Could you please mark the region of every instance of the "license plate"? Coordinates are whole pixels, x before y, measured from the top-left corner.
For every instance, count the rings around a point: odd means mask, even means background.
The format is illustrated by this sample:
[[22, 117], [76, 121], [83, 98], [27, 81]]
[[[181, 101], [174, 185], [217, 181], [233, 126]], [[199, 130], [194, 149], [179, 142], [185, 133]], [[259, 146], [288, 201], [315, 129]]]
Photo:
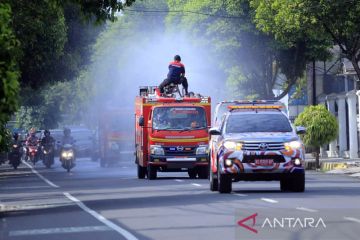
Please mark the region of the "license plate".
[[255, 159], [255, 164], [259, 166], [272, 166], [274, 162], [273, 159]]

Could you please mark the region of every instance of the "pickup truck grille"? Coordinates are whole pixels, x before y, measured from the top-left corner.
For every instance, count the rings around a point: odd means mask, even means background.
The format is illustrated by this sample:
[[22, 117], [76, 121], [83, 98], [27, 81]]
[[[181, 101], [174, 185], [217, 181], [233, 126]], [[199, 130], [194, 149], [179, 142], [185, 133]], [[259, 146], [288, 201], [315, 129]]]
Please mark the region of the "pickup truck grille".
[[285, 149], [284, 144], [283, 142], [244, 142], [242, 149], [242, 150], [249, 151], [280, 151]]
[[164, 147], [165, 155], [168, 156], [188, 156], [195, 155], [196, 153], [196, 147], [183, 147], [175, 146], [172, 146], [168, 147]]

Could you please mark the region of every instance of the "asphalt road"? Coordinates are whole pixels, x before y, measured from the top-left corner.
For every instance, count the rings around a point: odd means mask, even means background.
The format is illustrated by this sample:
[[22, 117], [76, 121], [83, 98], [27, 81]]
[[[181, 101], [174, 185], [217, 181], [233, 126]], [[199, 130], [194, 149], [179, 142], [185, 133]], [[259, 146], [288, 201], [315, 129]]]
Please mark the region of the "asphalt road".
[[220, 194], [216, 192], [210, 192], [207, 180], [189, 179], [186, 173], [160, 173], [157, 180], [137, 180], [136, 169], [130, 153], [121, 155], [120, 163], [115, 167], [100, 168], [98, 163], [85, 158], [77, 160], [77, 165], [70, 174], [63, 170], [57, 160], [52, 169], [45, 169], [40, 162], [34, 169], [30, 166], [23, 164], [15, 171], [5, 165], [0, 166], [0, 239], [42, 239], [46, 240], [61, 239], [99, 240], [124, 239], [204, 239], [209, 240], [246, 239], [360, 239], [360, 180], [342, 175], [333, 175], [317, 172], [306, 172], [306, 191], [302, 193], [280, 192], [278, 182], [239, 182], [233, 184], [233, 192], [229, 194]]

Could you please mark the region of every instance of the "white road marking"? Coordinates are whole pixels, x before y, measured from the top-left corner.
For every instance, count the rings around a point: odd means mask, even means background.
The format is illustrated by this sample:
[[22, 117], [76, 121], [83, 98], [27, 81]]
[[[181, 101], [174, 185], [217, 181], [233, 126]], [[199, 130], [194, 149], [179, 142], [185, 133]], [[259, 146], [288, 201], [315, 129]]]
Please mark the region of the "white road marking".
[[245, 197], [249, 195], [243, 194], [233, 194], [233, 195], [241, 197]]
[[193, 183], [190, 184], [194, 186], [201, 187], [202, 185], [201, 184]]
[[14, 231], [10, 231], [9, 234], [10, 237], [21, 236], [43, 235], [52, 234], [76, 233], [89, 232], [110, 231], [113, 230], [106, 226], [86, 226], [84, 227], [71, 227], [57, 228], [39, 229], [19, 230]]
[[303, 211], [310, 212], [315, 213], [313, 212], [318, 212], [318, 210], [308, 208], [302, 207], [298, 207], [295, 209]]
[[27, 186], [25, 187], [1, 187], [2, 190], [10, 190], [25, 189], [32, 189], [45, 188], [49, 188], [49, 186]]
[[104, 217], [95, 211], [89, 208], [79, 200], [70, 194], [66, 192], [62, 193], [70, 200], [74, 202], [82, 209], [86, 212], [93, 216], [95, 218], [109, 227], [119, 233], [128, 240], [138, 240], [136, 237], [126, 230], [115, 224]]
[[44, 177], [35, 170], [31, 165], [24, 161], [22, 161], [23, 163], [29, 167], [34, 174], [35, 174], [49, 185], [55, 188], [59, 188], [59, 186], [53, 183]]
[[184, 180], [179, 179], [175, 179], [176, 182], [184, 182]]
[[344, 219], [350, 221], [355, 222], [360, 224], [360, 219], [355, 218], [351, 217], [344, 217]]
[[0, 212], [3, 211], [17, 211], [28, 210], [45, 209], [71, 205], [72, 204], [66, 203], [56, 203], [54, 204], [35, 204], [31, 205], [31, 204], [26, 205], [22, 205], [16, 204], [18, 205], [2, 205], [1, 209], [0, 207]]
[[125, 169], [129, 167], [124, 166], [121, 168]]
[[271, 199], [267, 198], [261, 198], [261, 200], [266, 202], [273, 203], [278, 203], [278, 201], [276, 200]]

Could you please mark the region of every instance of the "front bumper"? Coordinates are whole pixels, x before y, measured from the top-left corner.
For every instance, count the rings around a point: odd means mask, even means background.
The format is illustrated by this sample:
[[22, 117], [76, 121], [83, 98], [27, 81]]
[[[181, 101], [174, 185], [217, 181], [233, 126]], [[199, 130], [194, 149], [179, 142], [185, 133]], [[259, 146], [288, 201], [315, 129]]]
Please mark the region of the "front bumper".
[[[253, 178], [256, 179], [267, 178], [277, 180], [280, 178], [275, 175], [282, 174], [294, 174], [298, 173], [303, 174], [304, 172], [304, 153], [300, 150], [295, 150], [291, 152], [281, 151], [270, 151], [266, 152], [254, 151], [240, 151], [226, 152], [219, 156], [219, 169], [221, 174], [242, 175], [239, 179], [244, 178], [244, 180]], [[263, 160], [268, 160], [272, 161], [272, 164], [266, 165], [258, 164], [257, 160], [258, 162]], [[296, 159], [300, 160], [300, 164], [296, 165], [295, 162]], [[232, 165], [228, 165], [226, 160], [230, 160], [232, 163]], [[254, 174], [254, 177], [249, 176]]]
[[183, 156], [155, 155], [150, 155], [148, 164], [150, 165], [157, 166], [165, 167], [168, 169], [191, 168], [193, 168], [199, 166], [208, 166], [209, 164], [209, 160], [208, 155], [204, 154], [200, 155]]

